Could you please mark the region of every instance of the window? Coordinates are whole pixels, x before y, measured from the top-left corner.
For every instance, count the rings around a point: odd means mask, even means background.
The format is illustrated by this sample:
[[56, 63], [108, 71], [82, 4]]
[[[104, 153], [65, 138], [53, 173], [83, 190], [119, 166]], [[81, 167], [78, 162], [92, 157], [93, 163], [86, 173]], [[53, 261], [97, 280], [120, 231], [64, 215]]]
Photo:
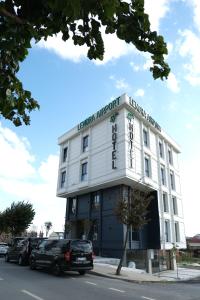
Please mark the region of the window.
[[162, 185], [166, 185], [166, 177], [165, 166], [162, 165], [160, 171], [161, 169], [161, 179]]
[[145, 155], [145, 160], [144, 161], [145, 167], [144, 165], [145, 169], [145, 176], [150, 177], [151, 177], [151, 170], [150, 161], [150, 157], [147, 155]]
[[175, 180], [174, 173], [171, 169], [170, 171], [170, 181], [171, 189], [174, 190], [175, 190]]
[[76, 214], [77, 204], [77, 198], [73, 198], [72, 200], [71, 198], [71, 210], [72, 214], [76, 215], [74, 214]]
[[165, 220], [165, 242], [170, 242], [170, 224], [169, 220]]
[[62, 161], [65, 162], [66, 162], [68, 151], [68, 147], [65, 147], [63, 150], [63, 154], [62, 159], [63, 157]]
[[60, 187], [63, 188], [65, 183], [66, 177], [66, 171], [63, 171], [61, 174], [61, 182]]
[[143, 131], [143, 136], [144, 146], [149, 147], [149, 138], [147, 129], [144, 128]]
[[175, 240], [176, 242], [180, 242], [180, 235], [179, 228], [179, 224], [180, 223], [176, 222], [174, 224], [175, 228], [174, 226], [175, 230]]
[[139, 231], [135, 231], [132, 227], [131, 230], [131, 240], [134, 241], [139, 241], [140, 240], [139, 235]]
[[163, 142], [161, 141], [159, 141], [159, 154], [161, 158], [164, 158], [164, 153]]
[[94, 220], [93, 222], [92, 235], [92, 241], [97, 241], [98, 239], [98, 220]]
[[178, 215], [177, 199], [175, 196], [172, 196], [172, 200], [173, 210], [174, 215]]
[[93, 192], [92, 199], [92, 209], [98, 209], [100, 206], [100, 193], [99, 192], [95, 192], [94, 194]]
[[168, 200], [167, 193], [164, 192], [162, 196], [163, 196], [163, 211], [165, 212], [169, 212]]
[[81, 181], [85, 181], [87, 178], [87, 168], [88, 164], [89, 163], [85, 162], [83, 164], [82, 162], [81, 169]]
[[84, 152], [88, 150], [88, 146], [89, 136], [87, 135], [83, 137], [82, 146], [82, 151]]
[[170, 149], [168, 149], [168, 160], [169, 164], [173, 165], [173, 159], [172, 150]]

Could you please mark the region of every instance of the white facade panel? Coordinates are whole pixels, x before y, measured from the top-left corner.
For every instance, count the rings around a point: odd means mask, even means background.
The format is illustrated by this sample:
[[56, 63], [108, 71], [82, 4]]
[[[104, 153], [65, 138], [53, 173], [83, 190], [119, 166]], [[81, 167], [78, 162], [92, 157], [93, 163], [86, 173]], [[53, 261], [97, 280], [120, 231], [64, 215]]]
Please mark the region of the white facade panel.
[[151, 153], [156, 156], [157, 156], [157, 152], [156, 141], [156, 137], [154, 133], [150, 130], [149, 132], [150, 136], [150, 145]]
[[108, 122], [104, 121], [102, 121], [102, 122], [98, 124], [92, 128], [91, 137], [91, 143], [92, 151], [101, 150], [99, 149], [107, 147], [109, 142], [110, 142], [110, 136], [108, 133], [110, 125]]
[[73, 186], [79, 184], [80, 172], [80, 165], [79, 161], [69, 165], [67, 169], [67, 187], [70, 188], [75, 187]]
[[180, 196], [181, 192], [180, 179], [180, 175], [176, 173], [175, 174], [175, 187], [176, 191]]
[[81, 151], [81, 137], [79, 136], [75, 136], [73, 140], [70, 140], [70, 144], [69, 155], [68, 153], [69, 157], [69, 160], [72, 161], [78, 159], [79, 159]]
[[181, 199], [177, 197], [177, 202], [178, 216], [182, 218], [184, 217], [183, 214], [183, 210], [182, 203]]
[[152, 177], [152, 181], [155, 181], [153, 182], [158, 183], [158, 171], [157, 164], [157, 160], [153, 158], [151, 158], [151, 165]]

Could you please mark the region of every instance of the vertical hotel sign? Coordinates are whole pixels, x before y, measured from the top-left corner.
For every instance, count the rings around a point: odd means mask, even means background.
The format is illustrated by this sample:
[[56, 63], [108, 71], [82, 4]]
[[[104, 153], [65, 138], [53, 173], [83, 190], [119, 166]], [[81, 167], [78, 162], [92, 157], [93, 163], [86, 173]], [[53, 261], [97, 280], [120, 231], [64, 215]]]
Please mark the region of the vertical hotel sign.
[[116, 115], [117, 117], [118, 113], [115, 113], [115, 114], [111, 116], [110, 121], [110, 122], [114, 123], [112, 125], [112, 169], [117, 169], [116, 165], [117, 155], [116, 157], [117, 148], [116, 150], [117, 138], [117, 128], [118, 130], [117, 123], [115, 122], [116, 118]]
[[133, 143], [134, 135], [133, 124], [132, 120], [134, 119], [134, 115], [130, 112], [129, 111], [127, 115], [128, 123], [128, 133], [129, 147], [128, 152], [129, 162], [130, 162], [129, 164], [130, 168], [133, 168]]

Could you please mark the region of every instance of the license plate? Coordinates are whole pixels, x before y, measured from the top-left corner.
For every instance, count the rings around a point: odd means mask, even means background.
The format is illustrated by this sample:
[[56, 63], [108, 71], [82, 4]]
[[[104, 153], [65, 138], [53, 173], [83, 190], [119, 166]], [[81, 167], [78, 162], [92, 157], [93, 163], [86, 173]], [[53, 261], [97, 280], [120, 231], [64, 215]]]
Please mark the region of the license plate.
[[77, 261], [86, 261], [86, 257], [79, 257], [78, 256]]

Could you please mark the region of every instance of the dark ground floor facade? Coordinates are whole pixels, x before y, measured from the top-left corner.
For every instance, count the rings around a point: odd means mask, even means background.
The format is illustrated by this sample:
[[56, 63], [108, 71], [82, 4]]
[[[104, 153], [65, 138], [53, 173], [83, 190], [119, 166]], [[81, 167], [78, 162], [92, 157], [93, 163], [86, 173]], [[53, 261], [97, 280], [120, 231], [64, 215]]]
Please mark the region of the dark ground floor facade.
[[[106, 257], [120, 258], [121, 257], [126, 231], [126, 226], [119, 222], [115, 213], [116, 203], [123, 197], [129, 197], [130, 187], [123, 185], [119, 185], [108, 188], [99, 190], [94, 192], [81, 195], [67, 199], [66, 214], [66, 236], [72, 238], [88, 239], [92, 240], [95, 255]], [[152, 199], [149, 205], [147, 218], [150, 220], [141, 230], [137, 232], [130, 230], [126, 247], [127, 261], [134, 260], [133, 255], [138, 258], [138, 266], [141, 260], [144, 261], [143, 257], [148, 249], [154, 249], [155, 256], [160, 247], [160, 226], [158, 208], [157, 190], [152, 192]]]

